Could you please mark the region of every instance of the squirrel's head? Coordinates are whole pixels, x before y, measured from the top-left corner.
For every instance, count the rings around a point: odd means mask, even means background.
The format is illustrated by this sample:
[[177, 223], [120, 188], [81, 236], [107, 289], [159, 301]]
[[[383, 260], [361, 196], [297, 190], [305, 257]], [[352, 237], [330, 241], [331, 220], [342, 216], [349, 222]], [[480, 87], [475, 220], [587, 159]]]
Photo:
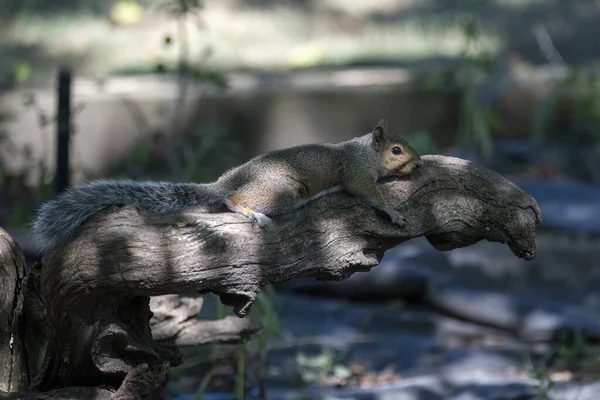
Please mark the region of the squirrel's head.
[[382, 174], [381, 176], [401, 176], [408, 175], [421, 166], [423, 162], [418, 153], [401, 137], [397, 135], [392, 135], [389, 133], [387, 120], [382, 119], [372, 132], [372, 146], [378, 153], [381, 161], [380, 165]]

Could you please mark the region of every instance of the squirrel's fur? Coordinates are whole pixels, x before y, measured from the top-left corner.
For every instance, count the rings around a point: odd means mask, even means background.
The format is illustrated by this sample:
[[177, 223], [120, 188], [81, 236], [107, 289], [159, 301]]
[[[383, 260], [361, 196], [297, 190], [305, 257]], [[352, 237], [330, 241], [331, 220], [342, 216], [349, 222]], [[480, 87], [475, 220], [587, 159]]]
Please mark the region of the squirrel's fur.
[[377, 178], [392, 175], [406, 175], [422, 164], [420, 157], [405, 140], [398, 136], [389, 134], [386, 121], [382, 120], [372, 133], [337, 144], [316, 144], [300, 146], [266, 153], [226, 172], [216, 182], [204, 184], [156, 182], [140, 182], [129, 180], [97, 180], [69, 188], [55, 199], [42, 204], [32, 224], [35, 240], [42, 251], [59, 246], [69, 240], [77, 228], [91, 216], [110, 206], [119, 205], [134, 205], [153, 213], [161, 214], [182, 212], [197, 206], [226, 205], [230, 210], [244, 215], [263, 228], [268, 228], [271, 222], [269, 217], [286, 213], [317, 197], [340, 190], [344, 190], [363, 199], [371, 206], [386, 213], [395, 224], [403, 225], [403, 217], [389, 206], [376, 185]]

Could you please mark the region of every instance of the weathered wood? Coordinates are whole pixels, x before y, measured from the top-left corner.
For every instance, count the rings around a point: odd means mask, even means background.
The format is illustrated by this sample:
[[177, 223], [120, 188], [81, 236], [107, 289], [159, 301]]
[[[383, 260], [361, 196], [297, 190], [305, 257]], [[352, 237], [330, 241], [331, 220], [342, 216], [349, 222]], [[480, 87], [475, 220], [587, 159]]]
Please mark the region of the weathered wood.
[[157, 342], [151, 333], [149, 297], [178, 293], [214, 292], [241, 317], [247, 314], [262, 286], [312, 275], [320, 279], [339, 280], [376, 266], [386, 250], [409, 239], [424, 235], [436, 249], [447, 250], [472, 244], [484, 239], [507, 244], [518, 257], [529, 259], [535, 257], [535, 229], [542, 219], [535, 200], [506, 179], [482, 167], [460, 159], [438, 156], [424, 156], [425, 165], [411, 176], [382, 183], [381, 188], [387, 200], [407, 218], [407, 227], [398, 228], [361, 201], [343, 193], [324, 197], [311, 203], [296, 214], [279, 220], [270, 231], [262, 231], [237, 214], [200, 211], [162, 216], [152, 215], [131, 206], [112, 208], [93, 217], [80, 228], [69, 243], [46, 253], [40, 276], [42, 298], [47, 306], [49, 343], [42, 371], [36, 379], [33, 388], [44, 391], [69, 386], [95, 386], [104, 384], [118, 388], [126, 375], [141, 365], [179, 364], [182, 358], [176, 348]]
[[29, 384], [29, 377], [28, 362], [25, 339], [25, 329], [23, 283], [26, 271], [26, 266], [24, 258], [18, 246], [8, 234], [0, 228], [0, 391], [17, 391], [26, 388]]
[[52, 390], [45, 392], [29, 391], [25, 391], [17, 393], [0, 393], [0, 399], [5, 400], [80, 400], [84, 399], [105, 400], [135, 400], [139, 399], [150, 400], [159, 400], [163, 398], [163, 394], [165, 387], [168, 382], [169, 364], [165, 363], [150, 366], [147, 364], [141, 364], [132, 369], [125, 377], [120, 387], [116, 389], [104, 386], [90, 387], [69, 387]]
[[200, 320], [196, 318], [202, 307], [203, 301], [202, 297], [182, 297], [175, 295], [151, 297], [150, 304], [153, 315], [150, 324], [154, 340], [164, 343], [180, 346], [189, 346], [209, 344], [240, 343], [248, 340], [260, 333], [261, 327], [251, 325], [249, 320], [231, 316], [218, 320]]

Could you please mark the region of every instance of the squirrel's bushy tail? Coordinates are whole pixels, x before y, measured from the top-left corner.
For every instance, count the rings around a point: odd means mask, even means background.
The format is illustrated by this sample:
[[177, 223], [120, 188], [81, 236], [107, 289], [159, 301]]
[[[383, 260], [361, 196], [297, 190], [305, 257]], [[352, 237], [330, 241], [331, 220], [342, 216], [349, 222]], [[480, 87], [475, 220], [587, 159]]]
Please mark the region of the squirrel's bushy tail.
[[80, 225], [91, 216], [110, 206], [117, 205], [136, 205], [150, 212], [161, 214], [184, 211], [195, 206], [222, 204], [226, 195], [216, 184], [169, 183], [165, 182], [141, 182], [129, 180], [96, 180], [69, 188], [55, 199], [42, 204], [33, 221], [32, 227], [34, 238], [40, 250], [44, 251], [57, 246], [66, 242]]

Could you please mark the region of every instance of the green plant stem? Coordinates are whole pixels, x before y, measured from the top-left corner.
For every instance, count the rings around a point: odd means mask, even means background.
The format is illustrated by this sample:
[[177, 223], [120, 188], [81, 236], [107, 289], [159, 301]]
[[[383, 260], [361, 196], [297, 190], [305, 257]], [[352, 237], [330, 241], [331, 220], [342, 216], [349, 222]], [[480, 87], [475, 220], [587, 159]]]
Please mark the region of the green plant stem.
[[244, 400], [244, 392], [245, 392], [244, 388], [245, 384], [244, 380], [245, 370], [245, 355], [246, 347], [243, 343], [238, 345], [237, 364], [237, 374], [235, 384], [235, 391], [237, 400]]

